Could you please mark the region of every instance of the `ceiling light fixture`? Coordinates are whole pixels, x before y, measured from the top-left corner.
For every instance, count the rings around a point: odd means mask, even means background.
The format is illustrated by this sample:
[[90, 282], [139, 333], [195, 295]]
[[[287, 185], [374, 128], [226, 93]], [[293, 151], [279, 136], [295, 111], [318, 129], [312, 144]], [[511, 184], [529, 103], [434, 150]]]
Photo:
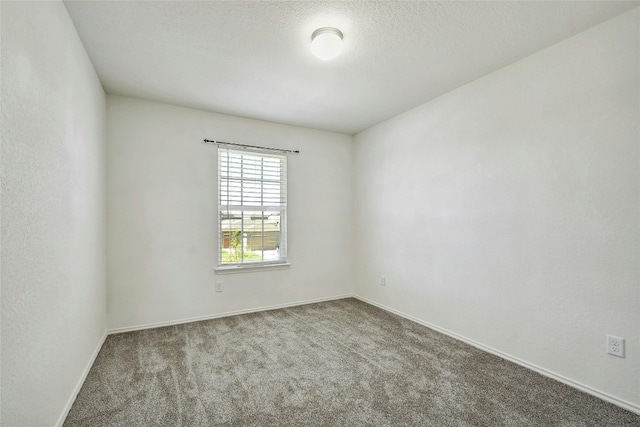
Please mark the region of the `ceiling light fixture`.
[[343, 46], [342, 40], [343, 36], [342, 32], [336, 28], [330, 27], [324, 27], [316, 30], [312, 33], [311, 50], [315, 56], [322, 60], [329, 60], [334, 58], [339, 55], [342, 50]]

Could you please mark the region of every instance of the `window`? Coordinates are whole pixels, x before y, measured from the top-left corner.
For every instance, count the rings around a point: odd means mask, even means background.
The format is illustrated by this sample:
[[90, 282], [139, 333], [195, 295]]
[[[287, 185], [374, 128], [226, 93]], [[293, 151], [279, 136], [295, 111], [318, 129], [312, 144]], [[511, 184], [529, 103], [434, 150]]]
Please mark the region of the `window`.
[[219, 231], [218, 241], [219, 253], [218, 267], [255, 267], [282, 264], [286, 264], [286, 235], [287, 191], [286, 187], [287, 177], [286, 171], [287, 159], [286, 155], [274, 154], [268, 152], [236, 150], [220, 146], [218, 150], [219, 168], [219, 199], [218, 203]]

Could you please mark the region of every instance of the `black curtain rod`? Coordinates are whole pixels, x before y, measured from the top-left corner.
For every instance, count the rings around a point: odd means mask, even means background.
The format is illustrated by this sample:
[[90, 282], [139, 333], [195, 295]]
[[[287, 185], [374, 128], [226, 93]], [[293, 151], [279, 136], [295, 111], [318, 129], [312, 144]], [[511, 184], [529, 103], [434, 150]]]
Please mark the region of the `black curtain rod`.
[[252, 148], [279, 152], [299, 154], [301, 152], [298, 150], [293, 150], [274, 148], [258, 146], [242, 144], [232, 143], [221, 141], [216, 141], [212, 140], [204, 139], [204, 143], [217, 144], [242, 147], [245, 148]]

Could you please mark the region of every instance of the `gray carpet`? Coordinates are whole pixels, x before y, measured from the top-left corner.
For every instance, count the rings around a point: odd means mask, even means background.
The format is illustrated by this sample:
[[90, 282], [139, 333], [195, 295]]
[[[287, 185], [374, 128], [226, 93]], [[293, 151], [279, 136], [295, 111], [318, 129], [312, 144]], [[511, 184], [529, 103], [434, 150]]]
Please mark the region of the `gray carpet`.
[[354, 299], [334, 301], [108, 336], [64, 424], [68, 427], [77, 426], [640, 426], [639, 416], [429, 329]]

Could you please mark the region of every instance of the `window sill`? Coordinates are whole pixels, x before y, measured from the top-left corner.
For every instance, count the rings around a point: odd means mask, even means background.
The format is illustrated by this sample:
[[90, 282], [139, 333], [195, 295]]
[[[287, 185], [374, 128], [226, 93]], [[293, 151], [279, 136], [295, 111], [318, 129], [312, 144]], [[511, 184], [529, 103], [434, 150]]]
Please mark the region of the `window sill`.
[[262, 271], [288, 269], [291, 263], [275, 263], [273, 264], [247, 265], [221, 266], [216, 267], [214, 270], [216, 274], [226, 274], [245, 273]]

